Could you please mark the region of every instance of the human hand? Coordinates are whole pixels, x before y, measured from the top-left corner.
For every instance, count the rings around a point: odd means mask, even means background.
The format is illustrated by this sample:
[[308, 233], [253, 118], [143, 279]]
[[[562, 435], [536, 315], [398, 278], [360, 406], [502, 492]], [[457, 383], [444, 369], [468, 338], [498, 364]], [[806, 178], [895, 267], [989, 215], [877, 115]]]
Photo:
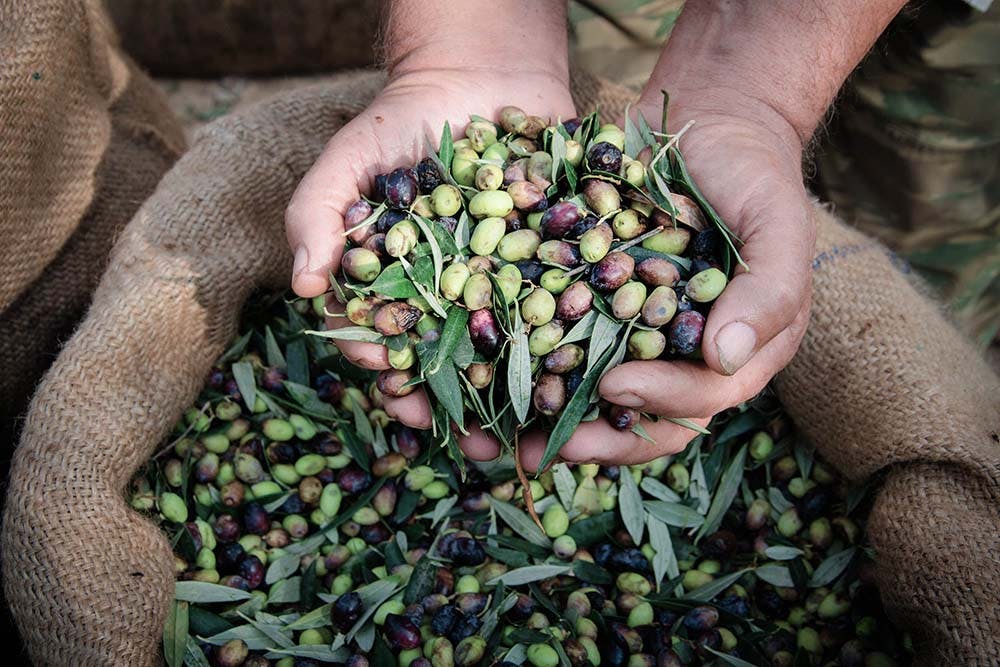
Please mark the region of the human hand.
[[[544, 117], [569, 118], [575, 115], [565, 76], [544, 71], [519, 72], [509, 67], [468, 71], [425, 69], [407, 71], [394, 76], [366, 110], [343, 127], [331, 140], [318, 160], [301, 182], [286, 212], [287, 237], [295, 255], [292, 286], [300, 296], [309, 297], [324, 293], [329, 286], [328, 271], [336, 271], [344, 245], [344, 211], [364, 193], [371, 193], [375, 176], [401, 166], [415, 165], [426, 152], [419, 136], [439, 136], [442, 121], [450, 122], [457, 137], [462, 133], [470, 115], [515, 104]], [[385, 408], [389, 415], [417, 428], [431, 427], [431, 412], [423, 390], [398, 398], [386, 397]], [[382, 346], [364, 342], [336, 341], [340, 349], [355, 365], [374, 370], [389, 369], [387, 350]], [[351, 325], [343, 316], [327, 318], [329, 329]], [[343, 310], [335, 300], [330, 300], [330, 310]]]

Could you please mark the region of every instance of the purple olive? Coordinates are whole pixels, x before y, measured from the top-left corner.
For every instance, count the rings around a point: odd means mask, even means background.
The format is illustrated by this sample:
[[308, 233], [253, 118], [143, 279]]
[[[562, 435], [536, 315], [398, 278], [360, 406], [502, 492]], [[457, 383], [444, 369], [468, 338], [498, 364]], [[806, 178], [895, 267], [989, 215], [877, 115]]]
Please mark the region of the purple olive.
[[240, 526], [237, 520], [233, 516], [226, 514], [222, 514], [216, 520], [213, 526], [213, 530], [219, 542], [223, 543], [234, 542], [239, 538], [240, 532]]
[[616, 146], [608, 142], [598, 142], [592, 146], [587, 153], [587, 163], [590, 170], [598, 170], [616, 174], [619, 172], [622, 162], [622, 151]]
[[259, 535], [264, 535], [270, 528], [270, 519], [266, 510], [259, 503], [251, 502], [244, 507], [243, 520], [245, 530], [249, 533]]
[[248, 555], [241, 560], [238, 566], [238, 575], [244, 578], [251, 589], [257, 589], [263, 582], [266, 570], [264, 565], [255, 555]]
[[422, 315], [422, 311], [418, 308], [401, 301], [395, 301], [381, 306], [374, 314], [374, 328], [381, 334], [387, 336], [396, 336], [414, 327]]
[[634, 259], [625, 252], [616, 251], [608, 254], [592, 267], [589, 278], [590, 284], [600, 291], [609, 292], [616, 290], [631, 279], [635, 266]]
[[629, 431], [640, 422], [640, 415], [639, 411], [635, 409], [617, 405], [613, 405], [610, 409], [607, 418], [610, 424], [618, 430], [625, 431]]
[[407, 384], [415, 377], [410, 370], [387, 369], [380, 372], [376, 379], [376, 384], [379, 390], [383, 395], [391, 397], [402, 397], [410, 394], [415, 390], [415, 386]]
[[669, 326], [668, 338], [670, 347], [676, 354], [683, 355], [691, 354], [699, 348], [701, 341], [705, 323], [705, 317], [697, 311], [692, 310], [678, 313]]
[[591, 310], [593, 302], [593, 294], [585, 282], [577, 282], [570, 285], [559, 297], [557, 302], [556, 317], [561, 320], [574, 321], [579, 320]]
[[388, 174], [385, 187], [386, 199], [390, 205], [400, 208], [407, 208], [412, 205], [418, 193], [419, 187], [417, 173], [411, 168], [397, 168]]
[[355, 466], [349, 466], [342, 469], [338, 475], [337, 480], [337, 484], [344, 493], [351, 494], [357, 494], [362, 492], [370, 487], [373, 481], [372, 477], [366, 472], [360, 468]]
[[534, 390], [533, 399], [534, 406], [540, 413], [551, 416], [556, 414], [562, 409], [566, 402], [566, 383], [562, 376], [550, 373], [540, 375]]
[[543, 239], [563, 239], [582, 217], [580, 209], [573, 203], [569, 201], [565, 201], [556, 204], [546, 210], [541, 219], [540, 226]]
[[331, 622], [334, 627], [341, 632], [347, 632], [360, 617], [364, 610], [364, 606], [361, 598], [357, 592], [349, 592], [338, 597], [332, 605], [330, 610]]
[[370, 224], [360, 229], [353, 229], [372, 214], [373, 210], [370, 204], [365, 199], [360, 199], [352, 204], [347, 210], [344, 216], [344, 227], [349, 233], [350, 240], [356, 245], [362, 245], [371, 235], [375, 233], [375, 225]]
[[493, 358], [498, 350], [500, 339], [500, 332], [497, 322], [490, 310], [483, 309], [472, 311], [469, 318], [468, 325], [471, 340], [476, 351], [488, 358]]
[[397, 223], [409, 217], [408, 212], [392, 209], [388, 209], [382, 213], [374, 226], [376, 233], [385, 234]]

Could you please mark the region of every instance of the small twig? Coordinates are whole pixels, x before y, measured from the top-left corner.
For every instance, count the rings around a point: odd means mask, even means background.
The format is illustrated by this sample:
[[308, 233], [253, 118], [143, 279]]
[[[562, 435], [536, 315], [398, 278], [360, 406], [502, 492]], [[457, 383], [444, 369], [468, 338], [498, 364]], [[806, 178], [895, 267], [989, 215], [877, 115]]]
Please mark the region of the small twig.
[[664, 156], [669, 149], [676, 145], [680, 138], [696, 123], [693, 119], [683, 126], [681, 130], [674, 134], [670, 140], [665, 144], [660, 149], [650, 162], [648, 169], [649, 168], [653, 168], [657, 161]]
[[530, 483], [525, 474], [519, 455], [519, 440], [517, 434], [515, 434], [514, 455], [515, 463], [515, 467], [518, 478], [522, 485], [522, 493], [526, 508], [529, 514], [538, 527], [544, 532], [544, 528], [534, 506], [533, 496], [530, 487]]

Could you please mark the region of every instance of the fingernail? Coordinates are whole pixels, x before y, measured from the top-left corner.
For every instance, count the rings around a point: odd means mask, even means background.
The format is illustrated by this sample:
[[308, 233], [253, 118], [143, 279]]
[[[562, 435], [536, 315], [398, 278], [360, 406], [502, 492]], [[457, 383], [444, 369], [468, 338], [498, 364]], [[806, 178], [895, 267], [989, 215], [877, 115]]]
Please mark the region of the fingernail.
[[624, 407], [637, 408], [643, 407], [646, 403], [644, 399], [635, 394], [626, 392], [621, 394], [616, 394], [612, 396], [604, 396], [610, 402]]
[[720, 363], [727, 375], [731, 375], [735, 373], [746, 364], [753, 354], [757, 343], [756, 334], [752, 327], [742, 322], [731, 322], [722, 328], [716, 336], [715, 341]]
[[293, 272], [293, 276], [297, 276], [307, 268], [309, 259], [307, 247], [303, 246], [298, 246], [294, 255]]

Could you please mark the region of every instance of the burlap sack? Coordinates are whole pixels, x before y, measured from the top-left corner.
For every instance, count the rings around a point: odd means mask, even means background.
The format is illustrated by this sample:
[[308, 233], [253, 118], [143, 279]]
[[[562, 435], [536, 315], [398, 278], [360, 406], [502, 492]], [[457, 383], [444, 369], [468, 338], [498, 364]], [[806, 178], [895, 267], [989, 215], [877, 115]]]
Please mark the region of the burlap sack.
[[0, 130], [4, 152], [0, 167], [0, 348], [6, 371], [0, 375], [0, 443], [11, 439], [14, 418], [25, 408], [35, 383], [53, 358], [59, 342], [68, 337], [89, 302], [115, 238], [185, 146], [181, 128], [169, 112], [161, 93], [117, 48], [110, 25], [96, 0], [0, 1]]
[[[239, 307], [252, 288], [286, 286], [291, 263], [282, 228], [282, 210], [296, 183], [332, 133], [365, 105], [381, 84], [379, 75], [355, 73], [278, 98], [208, 126], [140, 210], [120, 239], [86, 320], [64, 349], [33, 401], [15, 462], [3, 534], [5, 587], [33, 659], [43, 665], [154, 664], [173, 580], [169, 546], [156, 528], [128, 509], [122, 495], [128, 479], [195, 396], [210, 365], [236, 330]], [[996, 381], [930, 303], [924, 301], [878, 247], [820, 211], [821, 246], [832, 260], [819, 262], [816, 271], [816, 326], [782, 384], [798, 417], [824, 425], [811, 431], [821, 451], [860, 478], [890, 465], [889, 484], [877, 503], [872, 528], [890, 611], [950, 659], [988, 664], [998, 655], [996, 633], [990, 633], [998, 604], [996, 452], [984, 425], [996, 416]], [[629, 92], [576, 75], [574, 86], [579, 109], [599, 104], [609, 118], [621, 112]], [[934, 493], [913, 503], [913, 493]]]
[[196, 77], [327, 72], [338, 69], [372, 65], [378, 14], [378, 0], [105, 0], [127, 52], [157, 76], [189, 76]]

